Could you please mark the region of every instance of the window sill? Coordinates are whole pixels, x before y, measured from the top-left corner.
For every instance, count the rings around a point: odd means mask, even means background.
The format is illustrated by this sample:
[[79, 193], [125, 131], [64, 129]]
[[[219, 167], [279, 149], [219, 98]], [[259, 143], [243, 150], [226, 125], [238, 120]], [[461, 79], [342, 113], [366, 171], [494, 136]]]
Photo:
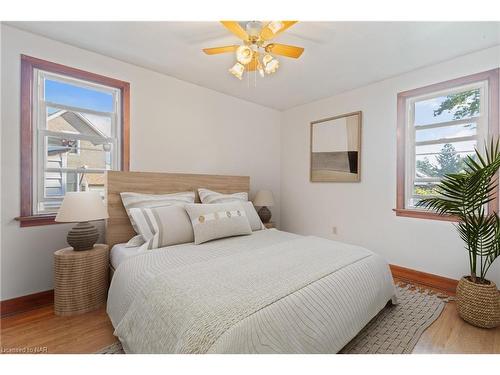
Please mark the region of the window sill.
[[397, 209], [393, 209], [397, 216], [398, 216], [423, 219], [443, 221], [458, 222], [458, 218], [454, 216], [446, 215], [442, 215], [432, 212], [423, 211], [419, 210], [405, 209], [399, 209], [395, 208]]
[[43, 215], [22, 216], [14, 218], [16, 219], [14, 220], [19, 221], [21, 227], [27, 227], [47, 225], [58, 224], [62, 224], [60, 223], [55, 221], [55, 214], [47, 214]]

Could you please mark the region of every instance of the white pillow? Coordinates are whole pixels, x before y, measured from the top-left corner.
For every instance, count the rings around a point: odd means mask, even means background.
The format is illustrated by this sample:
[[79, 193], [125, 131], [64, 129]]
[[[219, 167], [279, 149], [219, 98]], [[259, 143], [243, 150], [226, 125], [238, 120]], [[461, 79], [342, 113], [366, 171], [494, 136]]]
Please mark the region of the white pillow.
[[179, 204], [193, 203], [195, 199], [195, 192], [183, 192], [168, 194], [150, 194], [127, 192], [120, 193], [122, 201], [130, 220], [132, 226], [138, 235], [140, 233], [130, 213], [131, 208], [143, 208], [158, 207]]
[[202, 188], [198, 188], [198, 193], [200, 197], [201, 202], [205, 204], [221, 203], [225, 203], [230, 202], [239, 201], [243, 202], [248, 201], [248, 192], [240, 192], [232, 194], [224, 194], [206, 189]]
[[138, 234], [130, 239], [125, 245], [125, 247], [129, 248], [130, 247], [138, 247], [144, 244], [144, 239], [142, 235]]
[[147, 250], [184, 243], [193, 242], [194, 238], [193, 230], [189, 216], [183, 206], [179, 205], [166, 206], [146, 208], [132, 208], [130, 211], [131, 215], [135, 222], [137, 227], [145, 242], [142, 246], [141, 250]]
[[262, 229], [265, 228], [259, 216], [258, 215], [252, 202], [248, 201], [249, 202], [242, 202], [243, 209], [244, 209], [248, 220], [251, 227], [252, 231], [257, 231]]
[[185, 208], [190, 218], [195, 237], [194, 241], [196, 245], [215, 239], [240, 235], [251, 234], [252, 230], [245, 211], [241, 203], [237, 202], [231, 202], [220, 204], [187, 204]]

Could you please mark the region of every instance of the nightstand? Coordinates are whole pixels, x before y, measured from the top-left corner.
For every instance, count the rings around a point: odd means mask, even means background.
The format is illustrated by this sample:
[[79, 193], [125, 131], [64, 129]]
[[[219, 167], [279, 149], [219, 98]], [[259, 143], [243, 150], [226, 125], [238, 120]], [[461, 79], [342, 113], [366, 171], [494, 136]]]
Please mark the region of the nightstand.
[[79, 251], [75, 251], [70, 247], [59, 250], [54, 253], [54, 310], [56, 315], [67, 316], [80, 314], [94, 310], [103, 305], [106, 301], [108, 285], [109, 245], [101, 244], [95, 244], [92, 250]]
[[269, 223], [264, 223], [264, 225], [267, 229], [276, 228], [275, 225], [275, 223], [273, 222], [267, 222]]

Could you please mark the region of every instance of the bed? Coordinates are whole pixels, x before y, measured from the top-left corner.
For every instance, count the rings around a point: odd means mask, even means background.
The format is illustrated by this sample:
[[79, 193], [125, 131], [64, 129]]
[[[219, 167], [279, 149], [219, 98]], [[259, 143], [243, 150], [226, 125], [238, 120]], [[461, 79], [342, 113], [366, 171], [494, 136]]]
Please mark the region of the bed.
[[107, 242], [112, 248], [111, 258], [114, 272], [108, 295], [107, 312], [126, 353], [337, 353], [390, 301], [395, 301], [395, 291], [388, 265], [381, 257], [364, 248], [312, 236], [302, 236], [273, 229], [256, 231], [249, 235], [219, 239], [199, 245], [188, 243], [141, 252], [122, 246], [134, 233], [119, 197], [119, 192], [166, 193], [193, 190], [202, 187], [226, 193], [249, 191], [249, 177], [121, 172], [107, 172], [107, 199], [109, 218], [107, 222]]

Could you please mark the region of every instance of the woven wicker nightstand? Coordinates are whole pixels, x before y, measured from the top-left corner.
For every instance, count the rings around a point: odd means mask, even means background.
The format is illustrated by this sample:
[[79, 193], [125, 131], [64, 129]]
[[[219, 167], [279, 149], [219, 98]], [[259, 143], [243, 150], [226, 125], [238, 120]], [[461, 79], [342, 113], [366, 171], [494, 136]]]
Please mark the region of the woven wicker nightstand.
[[108, 284], [109, 247], [104, 244], [96, 244], [93, 249], [84, 251], [75, 251], [70, 247], [59, 250], [54, 253], [55, 290], [54, 291], [54, 308], [55, 314], [64, 316], [80, 314], [94, 310], [103, 305], [106, 301]]

